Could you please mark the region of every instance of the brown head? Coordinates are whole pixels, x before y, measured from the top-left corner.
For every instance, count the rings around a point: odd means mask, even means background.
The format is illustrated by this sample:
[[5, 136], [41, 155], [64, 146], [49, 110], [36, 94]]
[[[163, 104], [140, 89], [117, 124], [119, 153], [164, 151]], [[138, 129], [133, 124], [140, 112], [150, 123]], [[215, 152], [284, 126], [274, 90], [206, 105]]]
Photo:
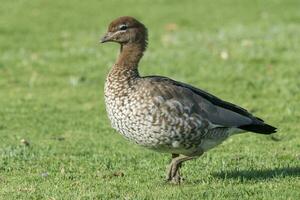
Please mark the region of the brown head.
[[101, 39], [101, 43], [110, 42], [116, 42], [122, 45], [122, 46], [128, 44], [142, 44], [146, 49], [147, 43], [147, 30], [145, 26], [140, 22], [134, 18], [129, 16], [124, 16], [118, 18], [111, 22], [108, 28], [108, 30], [104, 37]]

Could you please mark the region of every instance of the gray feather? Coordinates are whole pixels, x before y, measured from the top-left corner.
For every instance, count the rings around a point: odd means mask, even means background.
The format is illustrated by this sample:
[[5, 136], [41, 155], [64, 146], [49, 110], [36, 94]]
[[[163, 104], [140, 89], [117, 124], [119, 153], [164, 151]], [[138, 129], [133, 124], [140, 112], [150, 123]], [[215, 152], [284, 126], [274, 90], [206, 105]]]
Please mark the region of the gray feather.
[[258, 119], [244, 109], [233, 104], [223, 101], [220, 99], [201, 90], [187, 84], [181, 83], [165, 77], [154, 76], [148, 77], [147, 78], [151, 83], [154, 88], [154, 96], [157, 95], [162, 96], [167, 99], [173, 99], [178, 101], [184, 105], [192, 108], [191, 113], [195, 113], [199, 114], [202, 118], [206, 119], [211, 123], [217, 126], [232, 127], [237, 127], [250, 124], [254, 121], [257, 121]]

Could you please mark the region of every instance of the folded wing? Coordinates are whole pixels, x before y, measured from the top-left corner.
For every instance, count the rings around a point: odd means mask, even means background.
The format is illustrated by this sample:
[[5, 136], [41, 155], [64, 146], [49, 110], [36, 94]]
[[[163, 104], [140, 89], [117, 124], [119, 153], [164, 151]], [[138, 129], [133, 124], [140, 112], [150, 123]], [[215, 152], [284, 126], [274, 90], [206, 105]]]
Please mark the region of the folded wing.
[[245, 109], [231, 103], [222, 100], [204, 91], [184, 83], [178, 82], [171, 79], [165, 77], [155, 76], [148, 76], [146, 79], [150, 81], [151, 85], [155, 85], [153, 92], [153, 96], [162, 96], [166, 99], [171, 99], [179, 102], [190, 109], [191, 109], [191, 113], [196, 113], [211, 123], [216, 126], [232, 128], [238, 128], [247, 131], [264, 134], [270, 134], [276, 132], [276, 128], [267, 124], [261, 119], [254, 116]]

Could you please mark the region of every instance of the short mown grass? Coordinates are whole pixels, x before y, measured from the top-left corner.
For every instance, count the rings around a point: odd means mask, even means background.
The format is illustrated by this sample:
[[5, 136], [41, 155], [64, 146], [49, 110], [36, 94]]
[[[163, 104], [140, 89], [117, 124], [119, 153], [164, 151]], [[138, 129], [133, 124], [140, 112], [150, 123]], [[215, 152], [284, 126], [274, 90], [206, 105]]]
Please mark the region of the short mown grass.
[[[85, 1], [16, 0], [1, 2], [0, 15], [0, 199], [207, 199], [300, 199], [300, 12], [300, 2], [296, 0], [247, 0], [195, 1], [147, 0], [135, 1], [97, 0]], [[106, 75], [118, 52], [118, 46], [114, 44], [99, 45], [98, 40], [105, 31], [109, 22], [121, 15], [132, 15], [144, 22], [149, 29], [149, 48], [142, 61], [140, 70], [143, 75], [157, 74], [167, 76], [202, 88], [226, 100], [239, 104], [278, 128], [278, 134], [267, 136], [248, 133], [235, 136], [196, 160], [187, 162], [182, 169], [186, 181], [177, 187], [164, 182], [165, 167], [169, 161], [170, 155], [153, 152], [130, 143], [111, 128], [104, 108], [103, 87]]]

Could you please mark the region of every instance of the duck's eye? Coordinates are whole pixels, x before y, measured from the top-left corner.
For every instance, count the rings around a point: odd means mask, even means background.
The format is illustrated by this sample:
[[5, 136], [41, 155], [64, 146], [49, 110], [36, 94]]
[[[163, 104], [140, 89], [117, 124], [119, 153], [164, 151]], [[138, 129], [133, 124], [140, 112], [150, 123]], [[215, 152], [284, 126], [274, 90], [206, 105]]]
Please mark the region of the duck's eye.
[[125, 24], [123, 24], [119, 26], [119, 30], [125, 30], [129, 27]]

